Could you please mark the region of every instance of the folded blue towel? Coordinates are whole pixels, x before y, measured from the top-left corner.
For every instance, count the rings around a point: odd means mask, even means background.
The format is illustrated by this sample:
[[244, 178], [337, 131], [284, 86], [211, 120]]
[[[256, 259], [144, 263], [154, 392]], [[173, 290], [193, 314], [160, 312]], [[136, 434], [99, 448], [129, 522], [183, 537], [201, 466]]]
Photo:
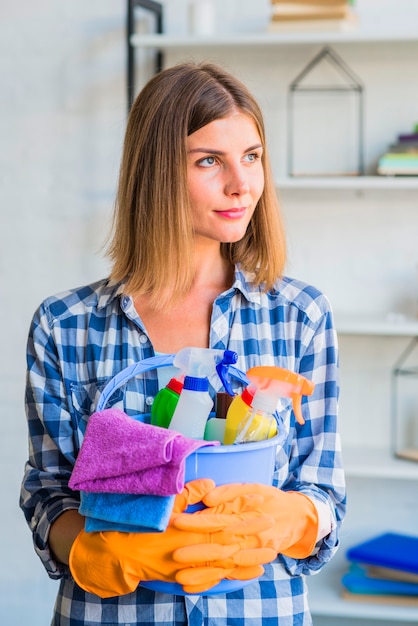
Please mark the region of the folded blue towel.
[[166, 529], [173, 509], [175, 499], [175, 495], [167, 496], [109, 493], [98, 493], [81, 491], [81, 501], [79, 513], [86, 516], [85, 531], [90, 532], [100, 530], [120, 530], [126, 532], [161, 532]]
[[132, 533], [140, 533], [157, 532], [155, 528], [149, 528], [144, 526], [140, 526], [125, 524], [118, 522], [110, 522], [103, 520], [90, 517], [87, 516], [85, 519], [85, 525], [84, 529], [87, 533], [91, 532], [95, 532], [114, 531]]

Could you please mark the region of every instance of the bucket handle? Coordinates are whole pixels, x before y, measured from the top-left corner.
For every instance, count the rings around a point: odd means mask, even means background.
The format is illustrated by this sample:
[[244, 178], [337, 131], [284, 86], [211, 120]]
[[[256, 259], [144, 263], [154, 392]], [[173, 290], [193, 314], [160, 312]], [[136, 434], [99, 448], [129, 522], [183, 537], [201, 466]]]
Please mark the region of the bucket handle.
[[[102, 391], [99, 398], [96, 410], [99, 411], [104, 409], [109, 399], [115, 391], [132, 378], [140, 374], [160, 367], [173, 366], [175, 354], [168, 354], [150, 357], [127, 367], [113, 377], [106, 385]], [[245, 386], [249, 384], [249, 380], [245, 373], [232, 365], [228, 365], [226, 375], [235, 379]]]
[[109, 399], [118, 388], [119, 388], [129, 380], [137, 375], [159, 367], [172, 366], [175, 354], [169, 354], [150, 357], [127, 367], [112, 378], [106, 385], [102, 391], [99, 398], [96, 410], [100, 411], [104, 409]]

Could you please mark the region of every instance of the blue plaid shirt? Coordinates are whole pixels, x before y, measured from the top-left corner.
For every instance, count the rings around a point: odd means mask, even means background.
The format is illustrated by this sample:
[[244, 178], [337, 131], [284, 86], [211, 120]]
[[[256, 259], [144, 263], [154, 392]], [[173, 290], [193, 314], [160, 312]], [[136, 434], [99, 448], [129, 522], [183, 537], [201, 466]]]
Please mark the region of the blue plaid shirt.
[[[132, 594], [103, 600], [80, 589], [73, 581], [68, 569], [53, 559], [48, 546], [48, 534], [51, 525], [63, 511], [79, 508], [79, 497], [67, 485], [80, 447], [88, 418], [94, 412], [101, 390], [110, 379], [127, 366], [154, 355], [154, 349], [130, 297], [124, 293], [123, 285], [106, 280], [47, 298], [35, 313], [28, 338], [26, 403], [29, 434], [29, 456], [22, 485], [21, 506], [33, 535], [35, 549], [51, 578], [61, 579], [53, 620], [53, 626], [93, 626], [101, 624], [155, 626], [208, 626], [299, 626], [312, 624], [308, 606], [305, 576], [317, 572], [334, 554], [338, 545], [338, 531], [345, 513], [345, 485], [339, 437], [337, 432], [338, 366], [336, 339], [330, 307], [326, 297], [313, 287], [289, 278], [278, 281], [276, 288], [266, 293], [252, 286], [246, 275], [237, 268], [233, 286], [215, 299], [211, 321], [210, 348], [235, 350], [239, 356], [237, 367], [243, 371], [261, 364], [282, 367], [298, 372], [315, 382], [315, 393], [303, 401], [304, 427], [297, 424], [288, 399], [278, 405], [288, 434], [284, 447], [277, 452], [274, 485], [287, 490], [298, 490], [327, 504], [333, 521], [331, 533], [321, 541], [316, 552], [309, 558], [296, 560], [279, 555], [275, 562], [266, 566], [263, 577], [238, 591], [224, 595], [202, 596], [175, 596], [158, 593], [140, 587]], [[134, 379], [116, 392], [110, 403], [130, 413], [148, 412], [158, 389], [158, 376], [155, 370]]]

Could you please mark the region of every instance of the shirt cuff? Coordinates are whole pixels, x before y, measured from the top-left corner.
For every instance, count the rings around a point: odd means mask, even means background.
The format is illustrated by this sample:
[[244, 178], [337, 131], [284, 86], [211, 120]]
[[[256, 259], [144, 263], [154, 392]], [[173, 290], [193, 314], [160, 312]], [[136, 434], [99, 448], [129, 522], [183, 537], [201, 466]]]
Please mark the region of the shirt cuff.
[[317, 511], [318, 519], [318, 530], [317, 534], [316, 543], [317, 543], [325, 537], [329, 535], [333, 528], [333, 521], [330, 509], [327, 503], [315, 498], [311, 498], [312, 501]]
[[33, 531], [34, 545], [36, 553], [42, 562], [50, 578], [57, 579], [61, 578], [64, 574], [68, 573], [68, 566], [61, 563], [55, 560], [49, 547], [48, 539], [51, 526], [62, 513], [68, 510], [79, 510], [79, 500], [65, 499], [65, 501], [61, 501], [54, 503], [43, 511]]

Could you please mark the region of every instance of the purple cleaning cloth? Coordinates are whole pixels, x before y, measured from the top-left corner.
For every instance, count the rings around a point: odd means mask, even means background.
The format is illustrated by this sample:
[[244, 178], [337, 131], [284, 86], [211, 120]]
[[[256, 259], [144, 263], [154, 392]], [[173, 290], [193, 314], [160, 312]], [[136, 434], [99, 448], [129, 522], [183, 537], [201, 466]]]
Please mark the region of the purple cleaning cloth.
[[103, 493], [148, 494], [166, 496], [180, 493], [184, 486], [186, 457], [202, 446], [218, 444], [218, 442], [208, 442], [201, 440], [190, 439], [175, 431], [143, 423], [128, 416], [120, 409], [110, 408], [95, 413], [90, 416], [82, 445], [68, 485], [74, 490]]

